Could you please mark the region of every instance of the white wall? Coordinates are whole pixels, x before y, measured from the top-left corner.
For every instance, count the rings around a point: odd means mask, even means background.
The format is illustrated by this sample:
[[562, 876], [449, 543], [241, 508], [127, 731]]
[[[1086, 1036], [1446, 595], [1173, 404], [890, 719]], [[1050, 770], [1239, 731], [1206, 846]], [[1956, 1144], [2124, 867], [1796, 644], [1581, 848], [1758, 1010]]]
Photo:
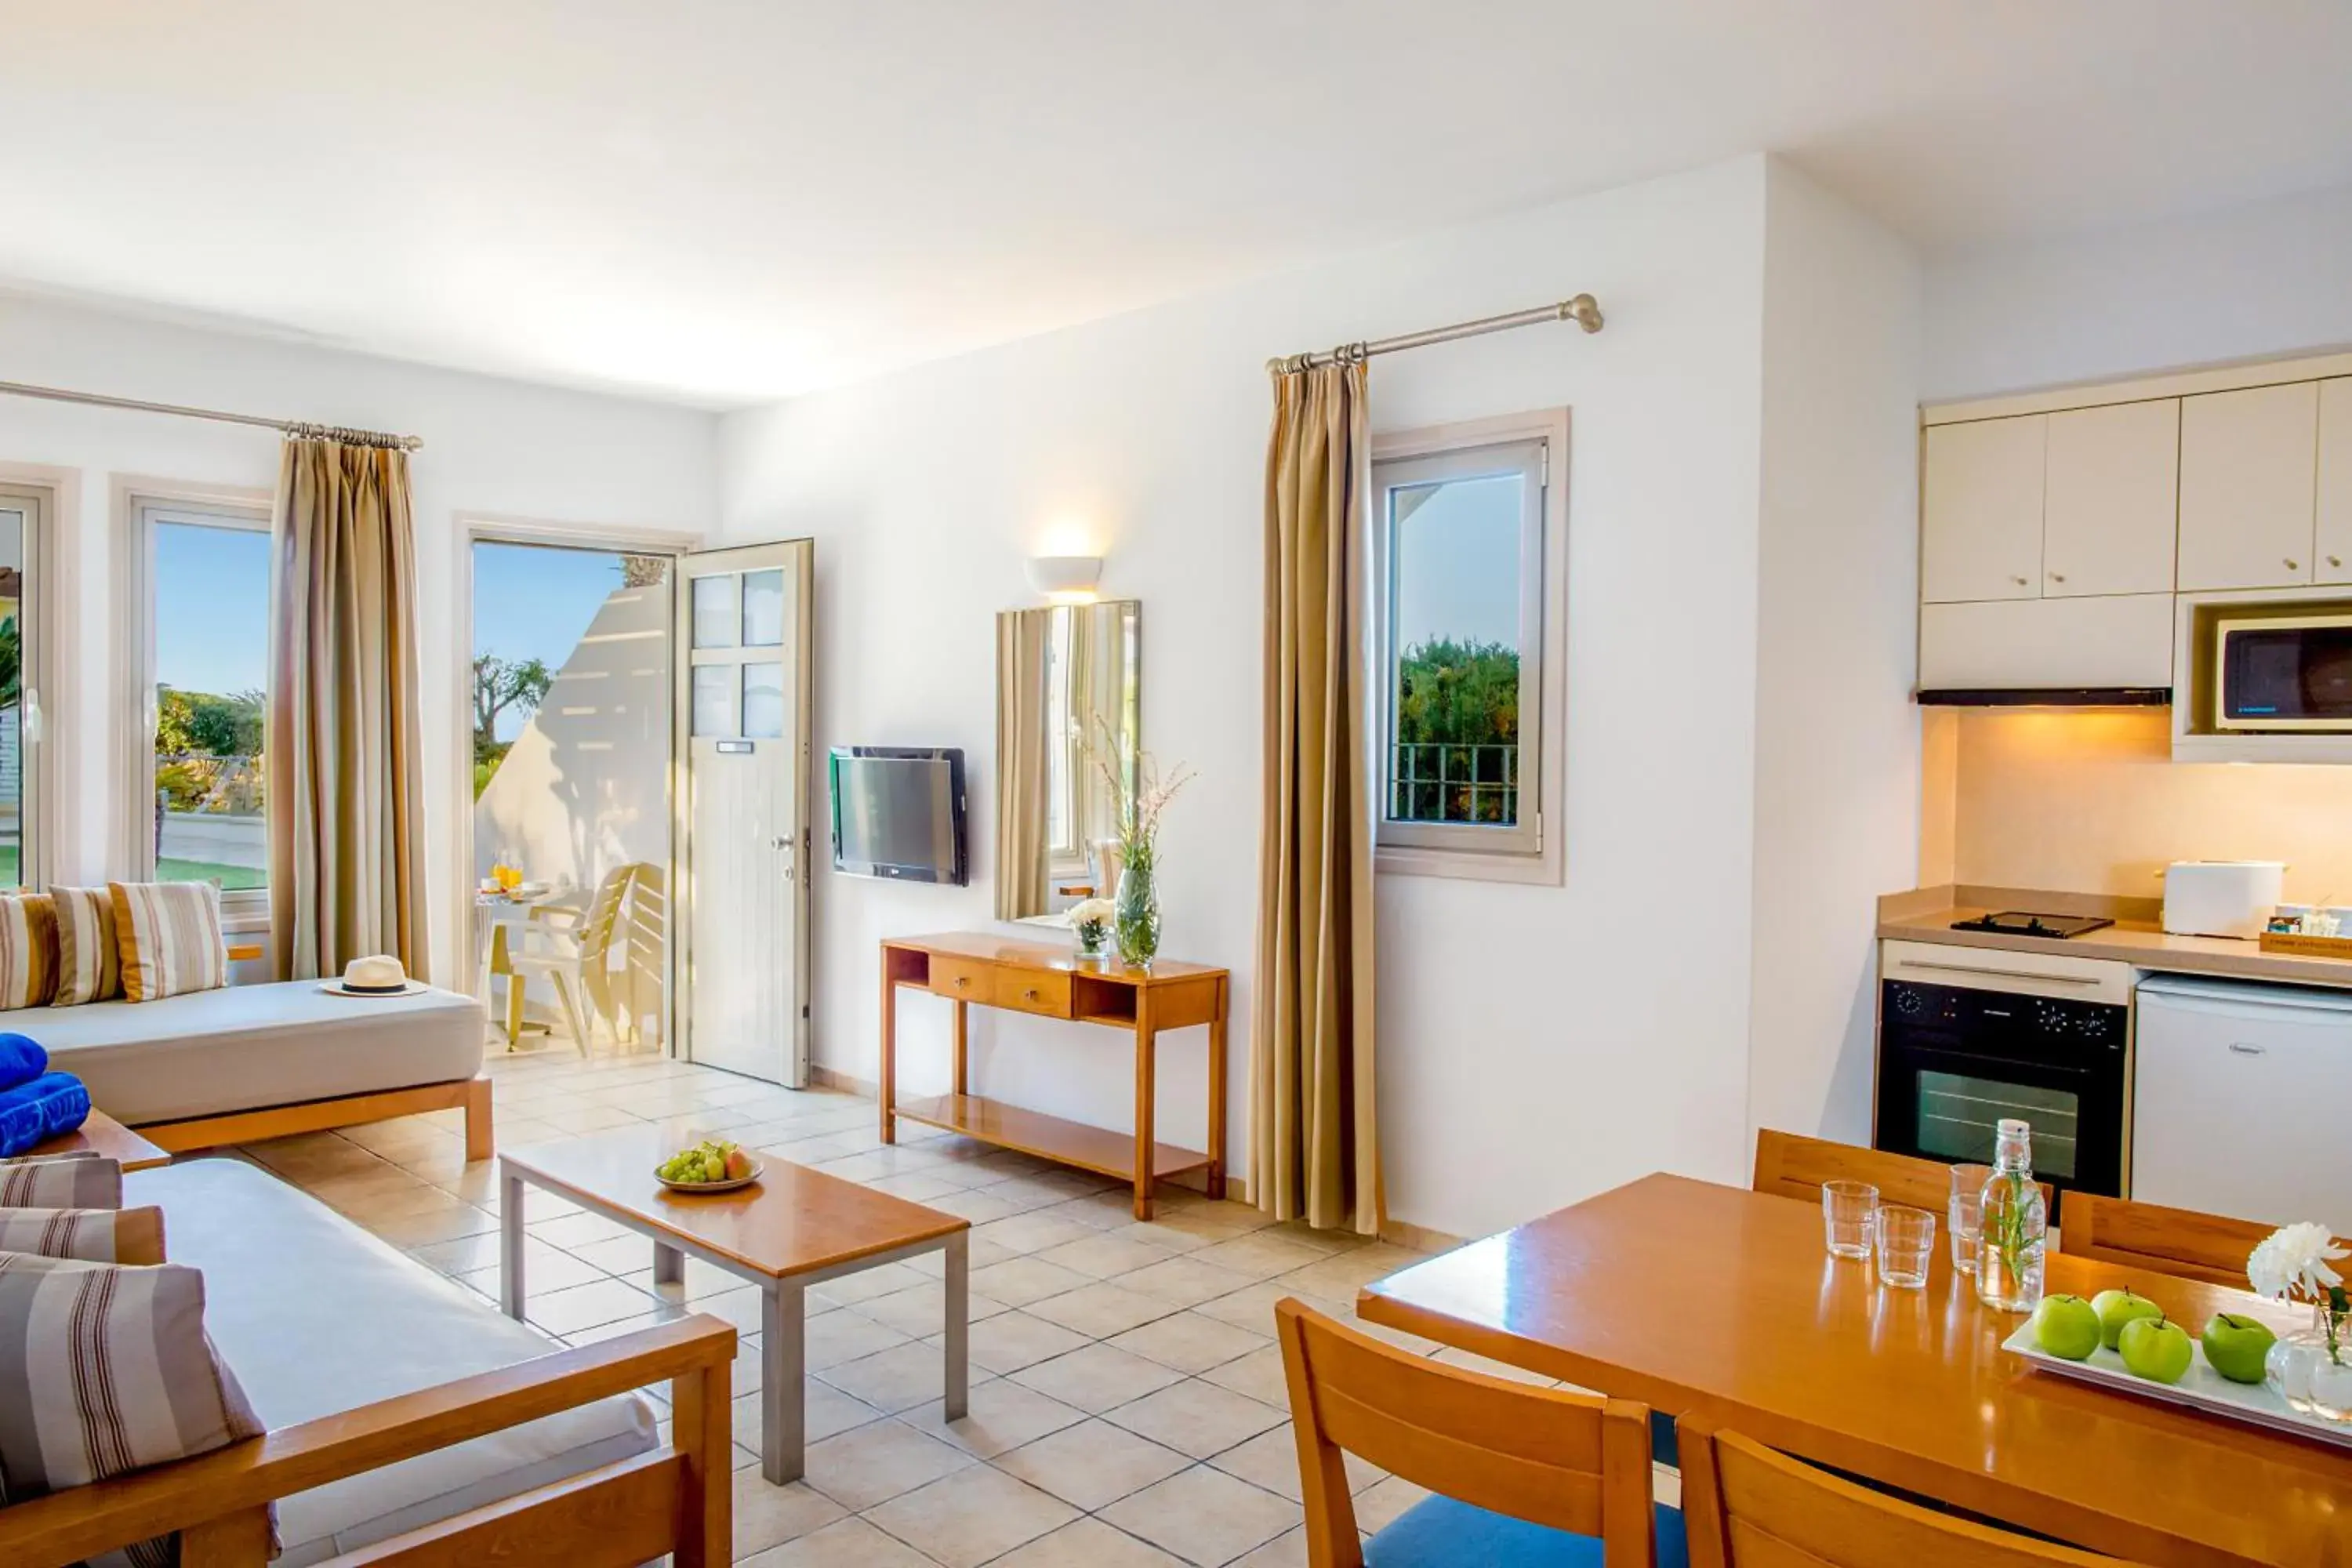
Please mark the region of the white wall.
[[1765, 259], [1762, 503], [1757, 690], [1756, 838], [1750, 1124], [1867, 1144], [1874, 1070], [1875, 898], [1909, 885], [1918, 858], [1920, 733], [1911, 693], [1916, 665], [1916, 413], [1921, 296], [1920, 266], [1902, 241], [1849, 205], [1776, 160], [1769, 167]]
[[[436, 975], [452, 977], [459, 933], [452, 931], [453, 826], [470, 793], [459, 781], [457, 679], [459, 635], [452, 612], [467, 516], [703, 531], [714, 519], [714, 416], [698, 412], [453, 373], [298, 344], [224, 334], [0, 297], [0, 363], [10, 380], [264, 415], [417, 434], [426, 441], [412, 468], [418, 562], [428, 843]], [[269, 489], [276, 480], [280, 439], [268, 430], [0, 396], [0, 462], [65, 469], [76, 493], [71, 514], [61, 518], [56, 623], [66, 631], [61, 665], [50, 681], [51, 732], [59, 746], [59, 879], [98, 879], [123, 869], [107, 863], [122, 808], [110, 725], [117, 653], [112, 587], [111, 476]]]
[[[1031, 602], [1023, 558], [1082, 546], [1108, 555], [1104, 591], [1142, 599], [1144, 742], [1201, 770], [1166, 826], [1167, 951], [1234, 970], [1233, 1156], [1244, 1149], [1259, 797], [1262, 480], [1269, 355], [1491, 313], [1591, 289], [1611, 319], [1601, 336], [1542, 327], [1378, 360], [1370, 372], [1375, 426], [1391, 429], [1565, 404], [1571, 405], [1566, 886], [1556, 889], [1421, 879], [1381, 884], [1381, 1114], [1395, 1216], [1458, 1234], [1492, 1228], [1659, 1167], [1737, 1180], [1746, 1157], [1753, 686], [1744, 668], [1755, 644], [1765, 162], [1757, 157], [1459, 229], [723, 420], [719, 509], [730, 537], [813, 536], [817, 541], [817, 743], [960, 744], [969, 759], [975, 884], [961, 891], [820, 875], [814, 886], [814, 1057], [829, 1068], [870, 1079], [877, 1068], [876, 943], [885, 936], [991, 923], [994, 611]], [[981, 1014], [973, 1056], [980, 1090], [1124, 1127], [1131, 1101], [1125, 1042], [1103, 1032]], [[1201, 1046], [1174, 1040], [1162, 1052], [1164, 1137], [1202, 1137]], [[908, 995], [900, 1011], [912, 1080], [944, 1077], [946, 1006]]]
[[2352, 188], [2338, 188], [2158, 223], [1943, 258], [1928, 268], [1922, 395], [1938, 400], [2352, 344]]

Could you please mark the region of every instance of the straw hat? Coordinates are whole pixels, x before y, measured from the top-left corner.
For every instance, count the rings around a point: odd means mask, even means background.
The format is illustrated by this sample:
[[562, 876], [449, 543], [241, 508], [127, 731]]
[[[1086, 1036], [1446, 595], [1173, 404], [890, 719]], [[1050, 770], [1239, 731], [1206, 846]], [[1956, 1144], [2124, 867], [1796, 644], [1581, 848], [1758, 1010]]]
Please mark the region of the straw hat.
[[424, 984], [407, 979], [402, 962], [394, 956], [377, 954], [355, 959], [347, 963], [341, 981], [322, 983], [320, 989], [335, 994], [367, 997], [394, 996], [420, 993], [428, 989]]

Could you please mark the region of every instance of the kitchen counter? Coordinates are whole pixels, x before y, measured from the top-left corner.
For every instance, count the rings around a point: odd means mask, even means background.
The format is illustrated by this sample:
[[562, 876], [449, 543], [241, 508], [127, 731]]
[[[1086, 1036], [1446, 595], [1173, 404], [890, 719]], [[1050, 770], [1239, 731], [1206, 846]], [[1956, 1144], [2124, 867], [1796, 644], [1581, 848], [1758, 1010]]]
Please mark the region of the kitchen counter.
[[[2176, 936], [2162, 932], [2160, 900], [2011, 889], [1946, 886], [1884, 896], [1879, 900], [1877, 936], [1883, 939], [2120, 961], [2148, 971], [2279, 982], [2352, 989], [2352, 960], [2263, 952], [2254, 940]], [[1950, 929], [1953, 921], [2011, 910], [2050, 913], [2106, 916], [2117, 923], [2072, 939], [2059, 940]]]

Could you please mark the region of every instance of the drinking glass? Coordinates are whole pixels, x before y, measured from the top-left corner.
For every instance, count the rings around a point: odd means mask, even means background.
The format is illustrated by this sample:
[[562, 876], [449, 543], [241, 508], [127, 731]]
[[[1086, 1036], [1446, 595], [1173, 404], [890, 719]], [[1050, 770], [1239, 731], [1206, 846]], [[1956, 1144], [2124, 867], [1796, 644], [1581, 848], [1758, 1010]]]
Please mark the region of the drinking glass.
[[1981, 1196], [1984, 1184], [1991, 1173], [1990, 1167], [1972, 1164], [1951, 1165], [1951, 1189], [1948, 1210], [1948, 1232], [1954, 1268], [1961, 1274], [1972, 1277], [1976, 1271], [1978, 1248], [1981, 1229]]
[[1936, 1218], [1929, 1211], [1889, 1205], [1877, 1210], [1874, 1227], [1877, 1243], [1879, 1276], [1883, 1283], [1898, 1288], [1919, 1289], [1926, 1284], [1935, 1238]]
[[1873, 1243], [1873, 1219], [1879, 1208], [1879, 1192], [1872, 1184], [1846, 1181], [1832, 1181], [1822, 1184], [1822, 1194], [1827, 1250], [1834, 1257], [1858, 1260], [1870, 1258]]

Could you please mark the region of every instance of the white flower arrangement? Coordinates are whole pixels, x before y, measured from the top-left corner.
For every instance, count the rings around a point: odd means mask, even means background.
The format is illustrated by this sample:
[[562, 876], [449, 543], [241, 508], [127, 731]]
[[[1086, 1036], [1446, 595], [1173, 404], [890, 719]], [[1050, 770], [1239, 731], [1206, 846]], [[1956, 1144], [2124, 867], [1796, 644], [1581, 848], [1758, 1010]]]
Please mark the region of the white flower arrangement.
[[1094, 896], [1074, 905], [1068, 912], [1068, 917], [1074, 926], [1090, 923], [1108, 923], [1116, 918], [1115, 905], [1108, 899]]
[[2327, 1226], [2308, 1221], [2281, 1227], [2255, 1247], [2248, 1259], [2247, 1275], [2255, 1292], [2281, 1300], [2295, 1297], [2324, 1301], [2345, 1281], [2329, 1264], [2352, 1255], [2336, 1245]]

